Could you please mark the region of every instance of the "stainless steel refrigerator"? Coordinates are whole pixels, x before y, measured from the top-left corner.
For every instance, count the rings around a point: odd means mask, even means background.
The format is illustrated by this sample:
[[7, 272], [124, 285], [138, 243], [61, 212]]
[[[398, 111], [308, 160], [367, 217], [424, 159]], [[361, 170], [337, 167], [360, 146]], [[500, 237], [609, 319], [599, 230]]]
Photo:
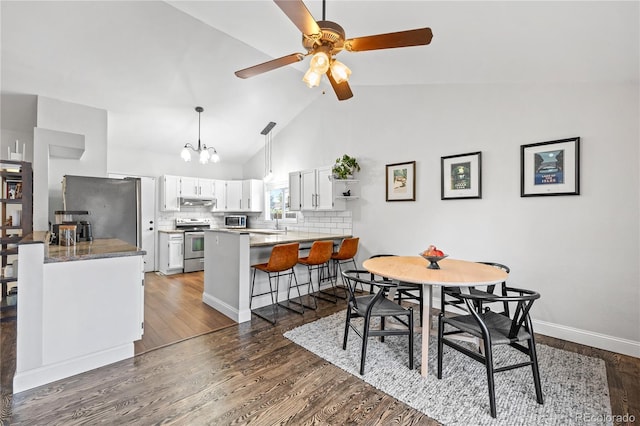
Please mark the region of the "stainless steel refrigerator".
[[141, 247], [141, 183], [139, 178], [120, 179], [65, 175], [63, 179], [63, 198], [64, 210], [71, 211], [89, 211], [85, 219], [91, 223], [93, 238], [116, 238], [127, 242], [138, 247]]

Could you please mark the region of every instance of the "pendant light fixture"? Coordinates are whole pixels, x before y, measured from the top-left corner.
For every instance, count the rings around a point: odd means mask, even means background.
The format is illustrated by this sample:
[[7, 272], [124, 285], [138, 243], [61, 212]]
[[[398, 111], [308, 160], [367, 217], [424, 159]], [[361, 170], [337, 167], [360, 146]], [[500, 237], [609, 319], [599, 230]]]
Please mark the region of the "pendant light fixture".
[[204, 111], [202, 107], [198, 106], [194, 108], [198, 114], [198, 145], [196, 149], [191, 143], [186, 143], [181, 153], [181, 157], [183, 160], [188, 162], [191, 161], [191, 150], [197, 153], [199, 157], [199, 161], [201, 164], [205, 164], [209, 162], [217, 163], [220, 159], [215, 148], [211, 147], [207, 148], [206, 144], [201, 144], [200, 137], [200, 114]]
[[269, 122], [265, 128], [260, 133], [265, 136], [265, 146], [264, 150], [265, 154], [264, 175], [263, 181], [268, 182], [273, 178], [272, 163], [272, 140], [271, 131], [276, 124], [275, 122]]

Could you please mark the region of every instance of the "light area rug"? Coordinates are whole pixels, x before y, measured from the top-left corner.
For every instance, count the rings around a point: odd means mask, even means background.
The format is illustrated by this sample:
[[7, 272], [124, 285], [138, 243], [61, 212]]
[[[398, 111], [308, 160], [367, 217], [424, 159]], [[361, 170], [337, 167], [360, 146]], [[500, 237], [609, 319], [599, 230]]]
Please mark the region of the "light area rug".
[[[443, 379], [437, 380], [437, 336], [430, 337], [429, 374], [425, 379], [420, 375], [421, 361], [421, 333], [415, 332], [414, 370], [408, 370], [408, 338], [404, 336], [387, 336], [384, 343], [375, 338], [369, 338], [364, 376], [359, 375], [361, 340], [351, 329], [346, 350], [342, 349], [346, 310], [285, 332], [285, 337], [369, 384], [443, 424], [450, 425], [559, 425], [612, 424], [609, 392], [604, 361], [540, 344], [536, 345], [538, 353], [544, 399], [544, 405], [537, 404], [531, 369], [526, 367], [495, 374], [497, 419], [490, 417], [485, 365], [445, 346], [443, 362]], [[525, 355], [509, 347], [493, 348], [496, 365], [511, 363], [517, 358], [528, 359]]]

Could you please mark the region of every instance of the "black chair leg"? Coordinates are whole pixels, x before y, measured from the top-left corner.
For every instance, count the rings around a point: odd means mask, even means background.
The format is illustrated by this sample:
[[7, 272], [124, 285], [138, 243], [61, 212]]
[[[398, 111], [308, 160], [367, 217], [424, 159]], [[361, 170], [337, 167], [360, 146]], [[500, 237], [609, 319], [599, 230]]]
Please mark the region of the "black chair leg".
[[539, 404], [544, 404], [544, 400], [541, 385], [539, 369], [538, 365], [537, 354], [535, 346], [535, 340], [531, 332], [532, 337], [528, 342], [530, 358], [532, 363], [532, 369], [536, 394], [536, 399]]
[[496, 418], [497, 414], [495, 398], [495, 389], [494, 372], [492, 355], [491, 346], [489, 339], [484, 339], [485, 358], [487, 377], [488, 389], [489, 391], [490, 413], [493, 418]]
[[351, 314], [351, 310], [349, 306], [347, 310], [347, 315], [346, 319], [344, 336], [343, 343], [343, 350], [346, 350], [347, 345], [348, 335], [350, 326]]
[[409, 312], [409, 369], [412, 370], [414, 369], [414, 356], [413, 358], [414, 350], [414, 340], [413, 325], [414, 317], [413, 312], [413, 308], [410, 307], [408, 308]]
[[443, 320], [444, 314], [442, 310], [438, 316], [438, 338], [437, 361], [437, 378], [440, 379], [442, 378], [443, 352], [443, 336], [444, 324]]
[[364, 375], [365, 365], [366, 354], [367, 344], [369, 337], [370, 318], [364, 318], [364, 328], [362, 337], [363, 343], [362, 341], [361, 358], [360, 375]]

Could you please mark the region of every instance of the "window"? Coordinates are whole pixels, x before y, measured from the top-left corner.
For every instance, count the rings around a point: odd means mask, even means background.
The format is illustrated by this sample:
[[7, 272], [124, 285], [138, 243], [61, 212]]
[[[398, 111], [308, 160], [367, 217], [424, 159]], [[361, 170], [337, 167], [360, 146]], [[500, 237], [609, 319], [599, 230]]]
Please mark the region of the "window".
[[297, 222], [297, 213], [294, 211], [289, 211], [289, 189], [286, 183], [274, 183], [266, 186], [266, 195], [265, 199], [266, 203], [266, 209], [265, 220], [275, 220], [293, 222]]

